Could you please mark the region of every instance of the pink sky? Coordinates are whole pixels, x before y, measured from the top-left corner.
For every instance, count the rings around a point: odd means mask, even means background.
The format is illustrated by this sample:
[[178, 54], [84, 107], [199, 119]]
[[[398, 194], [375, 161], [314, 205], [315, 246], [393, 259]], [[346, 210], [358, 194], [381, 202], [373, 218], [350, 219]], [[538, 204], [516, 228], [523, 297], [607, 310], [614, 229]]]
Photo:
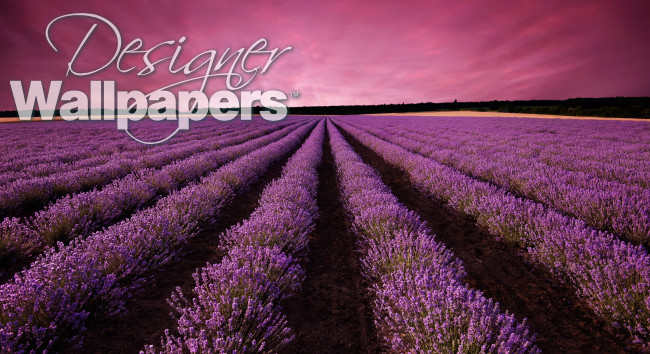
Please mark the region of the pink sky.
[[[63, 90], [78, 89], [89, 92], [89, 80], [115, 80], [120, 90], [141, 90], [147, 92], [183, 79], [183, 75], [170, 76], [162, 64], [153, 75], [144, 77], [119, 73], [113, 65], [100, 73], [84, 78], [66, 77], [67, 64], [90, 25], [89, 21], [61, 21], [53, 29], [53, 40], [60, 49], [57, 53], [46, 42], [45, 29], [50, 20], [67, 13], [86, 12], [100, 15], [117, 24], [125, 44], [136, 38], [143, 38], [146, 49], [160, 42], [187, 37], [182, 56], [186, 61], [206, 50], [247, 47], [261, 37], [268, 39], [272, 48], [292, 46], [293, 50], [280, 57], [267, 73], [258, 77], [248, 89], [278, 89], [285, 92], [300, 91], [301, 97], [288, 102], [291, 106], [364, 104], [521, 99], [563, 99], [573, 97], [650, 96], [650, 2], [643, 0], [567, 0], [404, 1], [262, 1], [258, 0], [198, 1], [136, 1], [2, 0], [0, 9], [0, 109], [16, 109], [8, 81], [64, 80]], [[83, 60], [86, 65], [108, 60], [116, 45], [108, 27], [101, 27], [86, 49]], [[206, 93], [225, 89], [223, 79], [212, 79]], [[134, 56], [128, 62], [140, 69], [144, 67], [141, 57]], [[171, 54], [174, 47], [168, 47], [160, 56]]]

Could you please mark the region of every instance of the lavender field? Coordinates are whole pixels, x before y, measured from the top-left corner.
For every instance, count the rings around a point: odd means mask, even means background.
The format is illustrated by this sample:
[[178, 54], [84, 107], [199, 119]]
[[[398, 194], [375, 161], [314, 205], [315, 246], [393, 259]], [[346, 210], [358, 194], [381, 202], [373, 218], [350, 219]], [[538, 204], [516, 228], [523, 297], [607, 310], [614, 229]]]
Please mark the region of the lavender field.
[[[279, 352], [429, 352], [433, 353], [640, 352], [650, 348], [650, 122], [482, 117], [359, 116], [316, 117], [291, 116], [280, 122], [199, 123], [162, 146], [144, 146], [105, 123], [8, 123], [0, 125], [0, 352], [142, 352], [146, 353]], [[136, 134], [165, 135], [165, 126], [151, 122], [137, 127]]]

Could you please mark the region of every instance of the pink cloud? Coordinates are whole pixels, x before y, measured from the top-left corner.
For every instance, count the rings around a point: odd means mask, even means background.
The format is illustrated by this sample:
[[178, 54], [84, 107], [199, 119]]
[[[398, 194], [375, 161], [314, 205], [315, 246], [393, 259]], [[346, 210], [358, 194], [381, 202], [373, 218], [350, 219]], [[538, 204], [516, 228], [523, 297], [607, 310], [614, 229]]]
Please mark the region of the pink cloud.
[[[148, 47], [160, 42], [188, 36], [180, 58], [187, 60], [204, 50], [246, 47], [261, 37], [267, 38], [273, 47], [293, 46], [293, 50], [279, 59], [266, 74], [258, 77], [249, 89], [276, 89], [301, 92], [301, 98], [290, 100], [290, 105], [366, 104], [461, 100], [524, 99], [560, 99], [572, 97], [633, 96], [650, 96], [650, 44], [650, 24], [645, 17], [650, 11], [650, 4], [641, 0], [615, 2], [606, 0], [548, 1], [416, 1], [407, 3], [390, 1], [329, 1], [325, 2], [291, 1], [164, 1], [150, 2], [127, 0], [91, 4], [86, 1], [4, 0], [0, 17], [0, 109], [15, 109], [9, 85], [10, 80], [64, 80], [64, 89], [88, 89], [88, 80], [117, 80], [119, 89], [149, 91], [179, 79], [162, 71], [143, 78], [117, 72], [114, 66], [89, 78], [65, 77], [66, 65], [88, 27], [61, 22], [53, 33], [60, 50], [57, 54], [47, 44], [44, 33], [46, 25], [57, 16], [75, 12], [96, 13], [116, 23], [126, 41], [140, 36]], [[104, 27], [84, 57], [87, 67], [95, 66], [110, 55], [116, 43]], [[223, 81], [211, 80], [208, 91], [224, 89]], [[141, 58], [131, 57], [127, 63], [142, 67]]]

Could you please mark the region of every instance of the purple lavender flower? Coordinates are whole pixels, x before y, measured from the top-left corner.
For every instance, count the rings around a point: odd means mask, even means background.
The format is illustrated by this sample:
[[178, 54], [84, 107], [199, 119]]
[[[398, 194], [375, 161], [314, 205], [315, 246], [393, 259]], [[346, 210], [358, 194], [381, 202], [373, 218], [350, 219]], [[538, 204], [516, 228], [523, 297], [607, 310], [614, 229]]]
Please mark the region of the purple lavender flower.
[[478, 224], [484, 227], [496, 236], [517, 244], [528, 249], [535, 259], [559, 276], [573, 285], [577, 294], [585, 299], [597, 314], [614, 327], [629, 334], [636, 342], [648, 345], [650, 338], [650, 257], [644, 248], [622, 241], [612, 234], [589, 227], [584, 221], [568, 216], [537, 202], [516, 196], [493, 184], [475, 179], [449, 167], [381, 139], [349, 124], [340, 122], [341, 126], [363, 144], [369, 147], [389, 162], [405, 170], [415, 186], [427, 194], [446, 201], [455, 208], [476, 218]]
[[[177, 256], [181, 245], [198, 232], [201, 226], [211, 223], [234, 194], [241, 192], [275, 161], [293, 151], [314, 126], [316, 122], [303, 122], [285, 137], [258, 149], [227, 164], [218, 170], [201, 179], [200, 183], [190, 185], [163, 198], [154, 206], [134, 214], [131, 218], [85, 238], [75, 240], [66, 246], [60, 245], [58, 252], [52, 249], [36, 260], [30, 268], [16, 275], [13, 280], [0, 286], [0, 342], [3, 351], [39, 351], [56, 348], [65, 343], [79, 343], [88, 317], [98, 318], [111, 316], [123, 311], [123, 303], [146, 282], [146, 274], [168, 263]], [[251, 309], [266, 309], [265, 305], [251, 304]]]
[[[195, 285], [193, 298], [189, 301], [178, 288], [172, 295], [170, 303], [180, 315], [178, 319], [178, 336], [167, 329], [161, 341], [161, 352], [275, 352], [291, 341], [293, 337], [277, 302], [296, 293], [305, 275], [298, 263], [299, 258], [306, 255], [307, 244], [317, 216], [315, 197], [318, 179], [316, 173], [321, 160], [325, 123], [321, 121], [303, 145], [285, 165], [282, 176], [268, 185], [261, 196], [259, 206], [248, 219], [221, 235], [221, 247], [229, 252], [221, 264], [209, 265], [194, 274]], [[158, 350], [152, 345], [146, 345], [144, 353], [154, 353]]]
[[524, 322], [517, 324], [513, 315], [501, 311], [495, 302], [463, 284], [465, 273], [461, 263], [442, 245], [436, 242], [419, 216], [400, 204], [374, 170], [363, 162], [347, 143], [330, 121], [328, 129], [345, 207], [353, 223], [352, 230], [362, 238], [361, 246], [366, 251], [361, 261], [365, 274], [373, 283], [372, 288], [376, 296], [374, 311], [376, 324], [394, 352], [512, 352], [523, 353], [540, 351], [533, 343], [534, 339]]

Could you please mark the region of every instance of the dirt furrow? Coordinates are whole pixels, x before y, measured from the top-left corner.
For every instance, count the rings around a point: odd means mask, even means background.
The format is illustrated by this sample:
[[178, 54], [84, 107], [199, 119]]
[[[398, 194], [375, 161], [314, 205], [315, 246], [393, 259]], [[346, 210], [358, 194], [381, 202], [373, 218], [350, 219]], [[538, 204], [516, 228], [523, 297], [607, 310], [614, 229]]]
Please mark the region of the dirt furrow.
[[192, 275], [197, 269], [205, 266], [207, 262], [218, 263], [225, 254], [218, 249], [219, 241], [218, 236], [230, 227], [246, 219], [257, 208], [259, 197], [268, 183], [281, 176], [282, 168], [290, 157], [286, 157], [273, 165], [259, 180], [233, 200], [230, 206], [225, 207], [216, 227], [203, 231], [186, 245], [179, 260], [171, 263], [166, 267], [153, 273], [154, 280], [146, 285], [145, 289], [127, 304], [127, 311], [124, 316], [92, 324], [85, 335], [83, 351], [97, 353], [136, 353], [144, 348], [145, 344], [159, 345], [165, 329], [176, 330], [176, 321], [170, 314], [173, 310], [167, 301], [173, 289], [179, 286], [190, 299], [194, 282]]
[[480, 229], [469, 216], [453, 211], [441, 201], [430, 198], [418, 191], [410, 182], [407, 173], [394, 166], [389, 164], [378, 155], [341, 129], [346, 139], [361, 156], [363, 160], [374, 168], [381, 174], [383, 182], [387, 184], [400, 201], [423, 218], [438, 240], [451, 249], [462, 262], [468, 274], [467, 281], [469, 285], [482, 291], [489, 297], [499, 302], [502, 308], [514, 313], [518, 320], [525, 318], [532, 331], [538, 333], [537, 344], [545, 352], [561, 353], [604, 352], [611, 353], [624, 351], [625, 345], [606, 329], [605, 323], [598, 319], [590, 308], [578, 298], [570, 287], [557, 281], [548, 271], [537, 266], [526, 252], [513, 245], [498, 241], [495, 237]]
[[380, 351], [380, 345], [376, 333], [372, 316], [372, 301], [368, 289], [368, 284], [362, 277], [355, 235], [348, 231], [345, 212], [339, 198], [339, 188], [333, 159], [328, 139], [326, 138], [322, 163], [319, 170], [319, 184], [317, 198], [319, 213], [316, 229], [309, 243], [309, 252], [305, 264], [306, 276], [301, 293], [284, 304], [290, 327], [294, 329], [297, 338], [286, 348], [285, 353], [375, 353]]

